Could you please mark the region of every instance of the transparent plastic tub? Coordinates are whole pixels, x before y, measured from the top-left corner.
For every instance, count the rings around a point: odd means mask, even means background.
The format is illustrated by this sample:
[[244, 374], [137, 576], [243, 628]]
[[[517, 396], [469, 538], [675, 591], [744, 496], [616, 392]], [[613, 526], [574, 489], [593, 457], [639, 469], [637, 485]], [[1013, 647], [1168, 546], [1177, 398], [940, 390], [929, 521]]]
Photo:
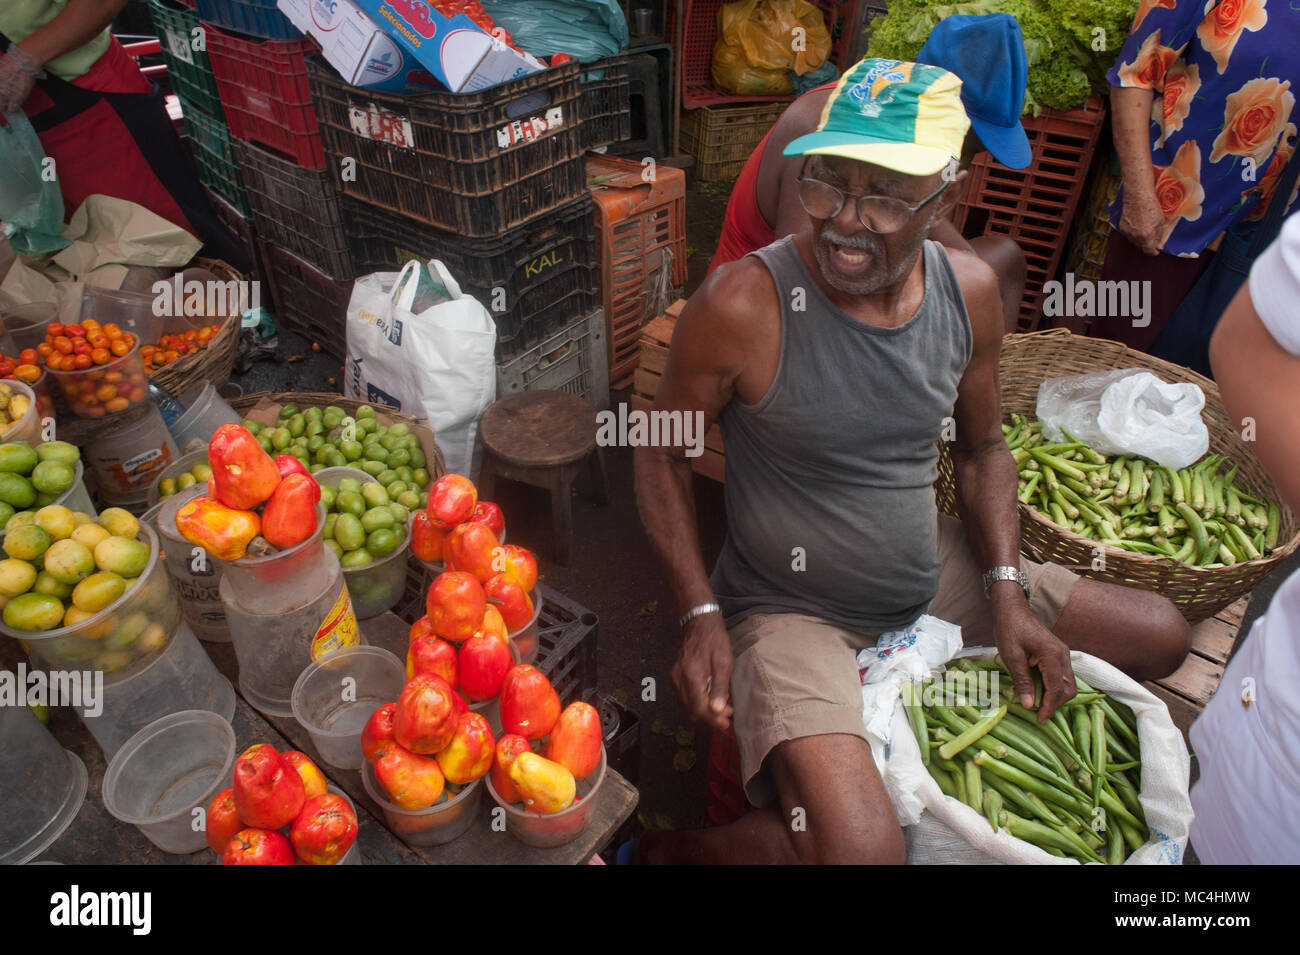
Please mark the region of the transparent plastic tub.
[[196, 465], [208, 463], [208, 449], [204, 447], [193, 451], [182, 454], [157, 475], [156, 479], [151, 482], [148, 489], [147, 506], [152, 508], [163, 501], [160, 492], [160, 483], [167, 478], [178, 478]]
[[183, 452], [193, 439], [202, 441], [205, 446], [217, 429], [226, 424], [238, 424], [243, 420], [220, 396], [210, 382], [202, 381], [187, 389], [178, 399], [187, 409], [171, 426], [170, 430], [176, 444]]
[[208, 485], [202, 482], [184, 490], [156, 504], [141, 520], [146, 521], [152, 516], [154, 527], [161, 540], [166, 570], [179, 597], [182, 615], [196, 636], [202, 641], [216, 643], [231, 643], [231, 636], [219, 588], [223, 573], [223, 561], [212, 558], [181, 535], [176, 525], [176, 514], [186, 502], [207, 493]]
[[84, 800], [87, 787], [87, 770], [78, 756], [63, 749], [28, 706], [20, 705], [0, 706], [0, 804], [0, 865], [23, 864], [41, 854], [61, 835], [76, 816]]
[[[113, 323], [137, 337], [137, 345], [157, 343], [161, 337], [164, 321], [163, 313], [168, 309], [154, 308], [158, 298], [153, 292], [136, 292], [117, 289], [88, 287], [83, 292], [80, 320], [93, 319], [103, 326]], [[169, 285], [168, 297], [172, 294]]]
[[236, 736], [230, 724], [220, 714], [199, 710], [182, 710], [152, 722], [127, 740], [109, 762], [103, 779], [102, 795], [105, 808], [118, 820], [134, 825], [161, 850], [173, 854], [188, 854], [206, 847], [205, 831], [193, 829], [193, 808], [206, 808], [216, 793], [228, 785], [236, 755]]
[[416, 847], [427, 847], [447, 844], [459, 837], [470, 827], [477, 815], [481, 803], [486, 776], [472, 782], [461, 788], [458, 793], [450, 793], [451, 786], [447, 787], [439, 801], [431, 807], [421, 810], [406, 810], [389, 801], [375, 774], [373, 767], [367, 760], [360, 770], [364, 789], [380, 808], [390, 831], [410, 845]]
[[2, 316], [4, 336], [3, 346], [0, 350], [5, 354], [15, 357], [23, 350], [29, 348], [35, 349], [45, 338], [46, 326], [57, 318], [59, 309], [56, 302], [35, 302], [4, 309]]
[[[93, 518], [98, 515], [84, 481], [84, 467], [82, 462], [78, 461], [74, 466], [74, 481], [69, 488], [52, 503], [68, 507], [72, 511], [88, 514]], [[4, 530], [0, 527], [0, 543], [4, 538]]]
[[603, 744], [599, 766], [587, 777], [577, 781], [575, 803], [558, 813], [542, 814], [525, 810], [522, 803], [506, 803], [495, 790], [488, 777], [486, 785], [491, 798], [505, 810], [507, 830], [523, 843], [538, 848], [551, 848], [567, 844], [580, 836], [590, 822], [595, 807], [595, 797], [607, 771], [607, 757]]
[[109, 363], [71, 371], [47, 369], [47, 374], [61, 393], [75, 416], [90, 419], [110, 417], [127, 411], [149, 398], [148, 383], [140, 353], [140, 345], [138, 340], [131, 351]]
[[364, 761], [360, 741], [363, 728], [375, 710], [398, 697], [406, 681], [404, 663], [386, 649], [364, 646], [341, 650], [322, 660], [313, 662], [302, 671], [292, 690], [291, 703], [294, 717], [308, 732], [322, 760], [332, 766], [344, 769], [359, 769]]
[[283, 613], [308, 601], [319, 593], [324, 583], [339, 567], [337, 559], [324, 545], [321, 533], [325, 518], [324, 504], [317, 504], [318, 520], [316, 532], [296, 546], [259, 558], [245, 558], [222, 562], [223, 580], [229, 586], [232, 597], [245, 612], [260, 614]]
[[[376, 616], [390, 609], [400, 602], [406, 584], [407, 560], [410, 548], [411, 523], [408, 518], [407, 532], [401, 544], [389, 555], [361, 566], [342, 568], [357, 618], [366, 619]], [[313, 475], [319, 484], [336, 488], [343, 478], [354, 478], [363, 484], [375, 478], [361, 470], [349, 467], [322, 468]]]
[[41, 442], [42, 433], [40, 403], [37, 395], [32, 387], [21, 381], [6, 379], [3, 383], [11, 389], [14, 394], [26, 396], [29, 400], [29, 407], [22, 417], [10, 425], [0, 437], [2, 442], [25, 441], [33, 446]]
[[122, 416], [131, 419], [120, 426], [105, 424], [102, 434], [85, 445], [84, 456], [95, 475], [100, 498], [107, 503], [140, 512], [149, 507], [150, 492], [166, 469], [180, 457], [180, 452], [167, 429], [160, 411], [151, 401], [137, 410], [138, 417]]

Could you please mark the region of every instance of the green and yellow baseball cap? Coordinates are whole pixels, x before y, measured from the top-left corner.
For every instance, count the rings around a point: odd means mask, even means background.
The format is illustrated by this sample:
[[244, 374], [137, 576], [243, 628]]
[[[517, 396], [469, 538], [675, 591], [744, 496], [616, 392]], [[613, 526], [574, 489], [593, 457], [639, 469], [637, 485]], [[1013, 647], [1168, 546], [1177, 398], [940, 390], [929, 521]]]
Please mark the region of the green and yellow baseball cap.
[[959, 157], [970, 123], [960, 98], [961, 82], [957, 76], [936, 66], [865, 57], [842, 76], [828, 100], [816, 131], [793, 140], [784, 150], [784, 155], [831, 155], [879, 165], [908, 175], [925, 176], [941, 171], [954, 157]]

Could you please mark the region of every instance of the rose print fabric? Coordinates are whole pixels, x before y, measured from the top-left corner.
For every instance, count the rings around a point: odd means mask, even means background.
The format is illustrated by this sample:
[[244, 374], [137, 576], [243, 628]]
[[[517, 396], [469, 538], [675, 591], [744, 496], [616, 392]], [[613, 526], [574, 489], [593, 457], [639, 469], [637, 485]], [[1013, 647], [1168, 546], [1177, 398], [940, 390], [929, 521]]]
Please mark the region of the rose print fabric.
[[[1165, 216], [1164, 252], [1194, 257], [1235, 222], [1262, 218], [1281, 172], [1296, 146], [1300, 79], [1300, 7], [1293, 9], [1290, 0], [1141, 0], [1129, 35], [1107, 78], [1112, 86], [1154, 89], [1151, 135], [1157, 194]], [[1123, 194], [1111, 206], [1111, 224], [1118, 224]]]

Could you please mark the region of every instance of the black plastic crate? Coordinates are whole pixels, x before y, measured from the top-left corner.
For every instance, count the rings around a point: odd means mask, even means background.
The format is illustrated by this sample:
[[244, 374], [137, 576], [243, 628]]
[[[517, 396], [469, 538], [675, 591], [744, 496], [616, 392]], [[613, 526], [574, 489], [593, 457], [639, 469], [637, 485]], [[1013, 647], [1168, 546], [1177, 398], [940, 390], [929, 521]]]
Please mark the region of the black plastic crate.
[[494, 238], [467, 237], [421, 225], [347, 197], [343, 199], [344, 230], [351, 254], [354, 274], [397, 270], [409, 260], [441, 260], [466, 293], [473, 296], [490, 311], [497, 325], [499, 360], [508, 361], [550, 336], [580, 315], [600, 305], [600, 274], [590, 193], [585, 193], [562, 206]]
[[250, 278], [261, 281], [263, 285], [260, 296], [261, 303], [268, 308], [273, 306], [256, 242], [257, 233], [251, 217], [242, 214], [224, 197], [214, 190], [205, 187], [204, 192], [219, 222], [233, 234], [253, 265], [254, 270]]
[[632, 57], [624, 52], [592, 62], [582, 70], [583, 149], [591, 149], [622, 142], [630, 138], [632, 125], [631, 96]]
[[[318, 56], [307, 60], [314, 104], [329, 166], [342, 193], [433, 226], [465, 236], [492, 237], [574, 200], [585, 191], [582, 120], [584, 116], [578, 63], [566, 64], [473, 93], [397, 96], [346, 85]], [[351, 160], [355, 175], [342, 176], [344, 160]]]
[[637, 714], [610, 696], [602, 696], [596, 704], [601, 722], [608, 765], [635, 786], [639, 785], [639, 774], [641, 759], [641, 728]]
[[251, 143], [233, 139], [232, 144], [239, 164], [249, 208], [258, 233], [266, 240], [287, 249], [337, 279], [352, 278], [352, 266], [342, 225], [339, 198], [329, 171], [305, 169], [292, 161]]
[[548, 677], [564, 706], [581, 699], [590, 702], [595, 698], [597, 678], [597, 641], [598, 619], [596, 614], [540, 582], [536, 588], [543, 602], [539, 620], [539, 645], [535, 666]]
[[203, 22], [210, 23], [240, 33], [271, 40], [291, 40], [301, 38], [303, 34], [278, 9], [275, 0], [197, 0], [198, 12]]
[[346, 359], [346, 315], [353, 281], [335, 279], [311, 264], [259, 237], [258, 246], [275, 306], [275, 318], [277, 325], [302, 335], [341, 362]]

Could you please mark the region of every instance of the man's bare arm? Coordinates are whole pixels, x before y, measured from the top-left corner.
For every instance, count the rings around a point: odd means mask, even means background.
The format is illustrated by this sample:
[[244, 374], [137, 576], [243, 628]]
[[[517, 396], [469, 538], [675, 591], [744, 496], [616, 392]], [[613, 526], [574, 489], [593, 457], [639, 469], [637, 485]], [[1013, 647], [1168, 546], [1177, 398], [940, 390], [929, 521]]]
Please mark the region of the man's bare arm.
[[[958, 436], [951, 449], [958, 492], [958, 507], [966, 535], [982, 571], [997, 566], [1019, 567], [1019, 529], [1016, 497], [1017, 469], [1001, 432], [999, 361], [1003, 324], [996, 277], [990, 268], [976, 257], [955, 253], [951, 257], [963, 290], [974, 338], [972, 356], [960, 382], [954, 411]], [[1015, 693], [1032, 701], [1034, 693], [1029, 668], [1040, 668], [1044, 682], [1044, 697], [1040, 720], [1046, 720], [1056, 708], [1075, 694], [1068, 647], [1044, 628], [1030, 612], [1023, 592], [1015, 581], [995, 582], [990, 594], [997, 631], [998, 648], [1013, 676]]]
[[[693, 415], [702, 411], [704, 431], [711, 427], [735, 391], [736, 382], [747, 362], [747, 324], [752, 332], [753, 310], [764, 308], [762, 291], [766, 290], [770, 308], [771, 282], [764, 267], [752, 258], [722, 266], [686, 304], [675, 328], [665, 371], [656, 394], [654, 410]], [[666, 573], [680, 613], [714, 599], [699, 543], [689, 460], [685, 447], [640, 447], [635, 450], [635, 469], [638, 506], [645, 530]], [[674, 682], [690, 716], [721, 729], [729, 725], [730, 642], [719, 614], [707, 614], [693, 620], [685, 629], [683, 647], [673, 674]]]

